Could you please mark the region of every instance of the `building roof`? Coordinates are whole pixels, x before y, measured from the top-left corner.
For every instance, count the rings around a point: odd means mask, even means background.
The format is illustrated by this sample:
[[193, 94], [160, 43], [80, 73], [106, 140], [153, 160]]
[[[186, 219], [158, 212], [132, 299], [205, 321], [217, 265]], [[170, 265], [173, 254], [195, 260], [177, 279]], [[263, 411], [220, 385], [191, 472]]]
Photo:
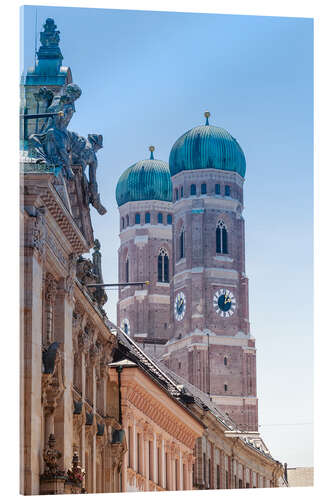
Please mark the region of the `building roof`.
[[185, 133], [176, 141], [171, 150], [169, 160], [171, 177], [182, 171], [187, 170], [215, 169], [236, 172], [243, 177], [245, 176], [246, 166], [245, 156], [240, 146], [235, 138], [231, 136], [229, 132], [222, 128], [210, 125], [208, 121], [209, 113], [205, 113], [206, 119], [206, 125], [195, 127]]
[[222, 411], [213, 403], [208, 395], [197, 388], [165, 366], [164, 364], [148, 355], [143, 351], [139, 347], [122, 329], [113, 325], [109, 321], [109, 327], [117, 331], [118, 344], [119, 348], [118, 353], [115, 353], [114, 360], [110, 366], [116, 367], [121, 360], [126, 366], [133, 367], [133, 362], [140, 367], [150, 376], [180, 404], [194, 416], [191, 410], [191, 405], [194, 404], [203, 410], [211, 413], [215, 418], [224, 428], [227, 436], [231, 438], [239, 438], [244, 445], [268, 459], [278, 463], [271, 455], [263, 441], [259, 433], [244, 432], [237, 428], [236, 423], [227, 414]]
[[172, 202], [172, 187], [169, 167], [167, 163], [160, 160], [154, 159], [153, 152], [154, 149], [151, 149], [151, 155], [150, 159], [140, 160], [125, 170], [119, 179], [116, 188], [116, 199], [119, 206], [131, 201], [158, 200]]

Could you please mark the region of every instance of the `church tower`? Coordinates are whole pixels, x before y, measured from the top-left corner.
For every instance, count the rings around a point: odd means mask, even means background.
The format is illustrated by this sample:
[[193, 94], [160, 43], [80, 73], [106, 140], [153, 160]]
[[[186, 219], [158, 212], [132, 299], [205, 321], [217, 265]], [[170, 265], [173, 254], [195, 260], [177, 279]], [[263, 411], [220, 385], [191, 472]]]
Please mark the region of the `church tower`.
[[170, 368], [210, 395], [213, 401], [231, 416], [244, 431], [256, 431], [258, 426], [256, 387], [256, 357], [255, 342], [250, 333], [248, 302], [248, 281], [245, 272], [244, 222], [243, 215], [243, 187], [246, 165], [244, 153], [236, 140], [226, 130], [209, 124], [210, 113], [206, 112], [206, 125], [193, 128], [180, 137], [172, 148], [169, 161], [173, 190], [173, 274], [170, 293], [173, 337], [167, 344], [164, 360]]
[[[139, 161], [127, 169], [120, 177], [116, 189], [116, 197], [119, 209], [120, 221], [120, 247], [118, 253], [118, 276], [119, 282], [124, 284], [119, 290], [117, 309], [117, 324], [149, 353], [156, 356], [160, 354], [162, 347], [170, 337], [170, 280], [173, 263], [172, 252], [172, 186], [168, 163], [154, 158], [154, 147], [150, 146], [150, 159]], [[125, 283], [142, 282], [150, 281], [148, 286], [140, 287]]]

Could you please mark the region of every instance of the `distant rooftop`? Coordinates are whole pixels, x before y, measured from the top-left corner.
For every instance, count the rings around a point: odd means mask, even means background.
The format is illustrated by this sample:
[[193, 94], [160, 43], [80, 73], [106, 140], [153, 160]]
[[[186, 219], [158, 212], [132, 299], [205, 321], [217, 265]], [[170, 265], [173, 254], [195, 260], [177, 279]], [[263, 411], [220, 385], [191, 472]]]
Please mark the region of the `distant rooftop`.
[[287, 468], [287, 475], [288, 483], [290, 487], [298, 487], [313, 486], [314, 480], [314, 467], [295, 467], [293, 468]]

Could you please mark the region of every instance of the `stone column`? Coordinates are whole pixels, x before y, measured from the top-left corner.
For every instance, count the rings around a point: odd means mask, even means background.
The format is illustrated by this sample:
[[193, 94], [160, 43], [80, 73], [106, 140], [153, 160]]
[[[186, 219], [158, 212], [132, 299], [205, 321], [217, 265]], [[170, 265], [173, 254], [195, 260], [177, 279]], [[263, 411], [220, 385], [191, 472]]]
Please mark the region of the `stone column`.
[[43, 445], [43, 438], [41, 434], [42, 425], [41, 400], [41, 385], [42, 347], [43, 267], [45, 232], [45, 224], [44, 217], [40, 208], [35, 217], [29, 217], [28, 226], [25, 230], [25, 238], [22, 259], [24, 258], [24, 274], [22, 274], [24, 280], [21, 284], [22, 293], [21, 298], [21, 387], [20, 395], [21, 423], [21, 493], [27, 495], [39, 495], [39, 487], [40, 464]]
[[73, 380], [72, 327], [72, 320], [73, 306], [72, 293], [73, 281], [66, 278], [59, 281], [55, 307], [54, 340], [60, 343], [59, 349], [63, 360], [63, 375], [64, 391], [61, 402], [59, 402], [55, 417], [55, 433], [60, 451], [62, 452], [61, 464], [64, 469], [68, 468], [72, 460], [73, 424], [73, 398], [71, 388]]

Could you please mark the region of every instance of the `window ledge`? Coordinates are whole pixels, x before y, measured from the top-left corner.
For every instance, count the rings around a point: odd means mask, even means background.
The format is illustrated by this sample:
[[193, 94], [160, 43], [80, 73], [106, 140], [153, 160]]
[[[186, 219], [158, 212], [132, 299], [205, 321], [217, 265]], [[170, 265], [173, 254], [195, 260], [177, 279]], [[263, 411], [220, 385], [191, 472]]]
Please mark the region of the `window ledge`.
[[226, 255], [216, 255], [214, 258], [215, 260], [227, 262], [233, 262], [234, 260], [234, 259]]

